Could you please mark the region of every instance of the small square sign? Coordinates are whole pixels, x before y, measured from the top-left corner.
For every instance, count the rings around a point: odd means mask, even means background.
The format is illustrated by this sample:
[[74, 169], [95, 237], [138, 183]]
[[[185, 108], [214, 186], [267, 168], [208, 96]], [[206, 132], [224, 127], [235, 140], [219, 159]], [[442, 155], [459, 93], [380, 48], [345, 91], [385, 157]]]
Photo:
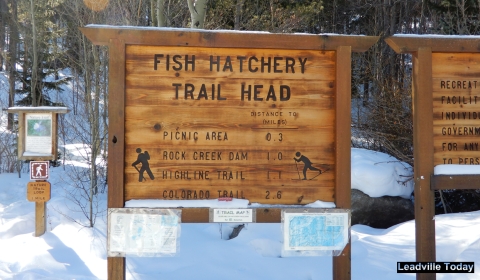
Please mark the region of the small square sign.
[[47, 161], [31, 161], [30, 164], [30, 180], [48, 180], [49, 178], [49, 162]]

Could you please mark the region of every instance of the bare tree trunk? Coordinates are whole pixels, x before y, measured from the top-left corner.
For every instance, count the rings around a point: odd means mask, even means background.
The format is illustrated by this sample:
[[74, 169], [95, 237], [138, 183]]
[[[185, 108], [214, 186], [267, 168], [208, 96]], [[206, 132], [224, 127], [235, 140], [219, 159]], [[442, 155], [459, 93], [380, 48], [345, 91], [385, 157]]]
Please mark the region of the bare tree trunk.
[[93, 100], [91, 96], [87, 96], [88, 100], [87, 102], [93, 102], [91, 109], [92, 109], [91, 114], [90, 122], [91, 130], [91, 152], [90, 159], [91, 163], [90, 174], [90, 194], [89, 198], [90, 216], [90, 226], [93, 227], [93, 200], [94, 196], [98, 193], [98, 185], [97, 167], [96, 160], [100, 149], [99, 128], [100, 116], [99, 112], [100, 94], [101, 90], [100, 85], [100, 61], [98, 51], [98, 47], [92, 45], [92, 52], [94, 60], [94, 70], [95, 90], [93, 94]]
[[39, 105], [37, 101], [36, 90], [37, 82], [38, 64], [37, 43], [37, 39], [35, 23], [35, 14], [34, 1], [30, 0], [31, 15], [32, 25], [32, 34], [33, 42], [32, 49], [33, 61], [32, 66], [31, 85], [31, 89], [32, 105], [35, 107]]
[[[17, 56], [18, 33], [17, 24], [17, 4], [16, 0], [11, 0], [10, 32], [9, 53], [9, 61], [8, 65], [9, 79], [9, 102], [8, 100], [9, 107], [13, 107], [15, 98], [15, 78], [16, 68], [15, 68]], [[8, 116], [7, 129], [11, 131], [13, 130], [13, 126], [14, 118], [12, 113], [9, 113]]]
[[239, 30], [240, 28], [240, 20], [242, 16], [242, 10], [244, 2], [244, 0], [237, 0], [236, 6], [235, 17], [234, 28], [235, 30]]
[[167, 26], [165, 12], [165, 0], [157, 0], [157, 11], [158, 27], [165, 27]]
[[204, 28], [204, 24], [206, 11], [207, 5], [206, 7], [207, 1], [208, 0], [187, 0], [188, 5], [191, 17], [191, 28], [195, 28], [202, 29]]
[[4, 62], [6, 60], [4, 51], [5, 47], [6, 28], [7, 22], [8, 8], [6, 4], [5, 0], [0, 0], [0, 71], [2, 71]]
[[[89, 54], [87, 44], [85, 37], [82, 37], [82, 41], [84, 52], [85, 86], [85, 95], [84, 99], [86, 110], [88, 114], [88, 119], [90, 127], [90, 144], [91, 152], [89, 156], [87, 156], [90, 163], [90, 186], [88, 192], [88, 215], [90, 227], [94, 226], [93, 225], [93, 194], [96, 181], [94, 181], [92, 177], [96, 174], [94, 170], [95, 165], [94, 150], [94, 138], [93, 134], [94, 124], [93, 124], [95, 117], [93, 114], [92, 94], [91, 90], [92, 88], [91, 81], [92, 83], [91, 70], [89, 60]], [[93, 52], [95, 52], [95, 48], [93, 45]]]

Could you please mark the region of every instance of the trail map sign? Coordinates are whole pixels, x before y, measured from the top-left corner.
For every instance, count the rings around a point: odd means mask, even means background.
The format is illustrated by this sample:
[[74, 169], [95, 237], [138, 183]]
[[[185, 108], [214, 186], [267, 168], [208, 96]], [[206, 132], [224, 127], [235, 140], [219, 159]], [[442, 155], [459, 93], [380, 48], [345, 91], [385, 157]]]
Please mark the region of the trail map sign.
[[[187, 200], [191, 199], [242, 198], [265, 204], [305, 204], [319, 200], [335, 202], [338, 208], [350, 209], [350, 131], [351, 53], [365, 51], [377, 41], [377, 37], [359, 36], [274, 34], [253, 32], [236, 32], [178, 29], [119, 27], [92, 25], [80, 29], [95, 44], [109, 46], [109, 135], [108, 156], [109, 208], [123, 208], [126, 200], [139, 199]], [[334, 258], [333, 272], [335, 279], [350, 279], [350, 248], [348, 244], [339, 256]], [[209, 208], [183, 208], [182, 222], [209, 222]], [[255, 211], [255, 222], [281, 222], [279, 207]], [[109, 258], [109, 279], [123, 279], [125, 275], [125, 263], [123, 258]]]

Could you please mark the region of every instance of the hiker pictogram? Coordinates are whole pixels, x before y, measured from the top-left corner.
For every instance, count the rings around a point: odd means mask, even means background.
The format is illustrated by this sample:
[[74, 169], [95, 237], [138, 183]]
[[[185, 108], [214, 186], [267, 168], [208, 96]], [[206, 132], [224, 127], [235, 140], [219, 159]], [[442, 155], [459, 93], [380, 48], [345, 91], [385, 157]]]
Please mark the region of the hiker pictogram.
[[[154, 176], [151, 171], [150, 169], [148, 160], [150, 160], [150, 156], [147, 151], [142, 152], [141, 148], [137, 148], [136, 151], [138, 154], [137, 160], [136, 161], [132, 163], [132, 165], [139, 173], [139, 182], [146, 181], [146, 178], [142, 174], [146, 171], [149, 176], [151, 180], [154, 180]], [[141, 162], [141, 166], [139, 170], [137, 166], [139, 164], [140, 164]]]
[[300, 174], [299, 172], [297, 163], [299, 162], [303, 162], [304, 163], [303, 174], [303, 179], [300, 180], [308, 180], [306, 174], [307, 170], [318, 171], [319, 173], [315, 176], [309, 179], [310, 180], [311, 180], [321, 174], [322, 174], [322, 170], [312, 166], [312, 162], [307, 157], [303, 155], [299, 152], [296, 152], [295, 156], [299, 158], [298, 159], [294, 157], [295, 162], [297, 169], [298, 174], [300, 179]]
[[42, 172], [43, 170], [41, 165], [37, 165], [36, 170], [36, 175], [34, 176], [42, 176], [43, 174]]

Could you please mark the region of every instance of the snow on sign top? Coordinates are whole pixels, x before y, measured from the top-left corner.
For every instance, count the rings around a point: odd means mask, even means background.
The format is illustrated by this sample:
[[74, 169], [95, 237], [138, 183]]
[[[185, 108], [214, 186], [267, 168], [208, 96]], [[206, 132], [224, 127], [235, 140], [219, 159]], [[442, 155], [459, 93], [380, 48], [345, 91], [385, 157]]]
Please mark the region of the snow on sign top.
[[478, 165], [474, 165], [454, 164], [443, 164], [439, 165], [434, 166], [434, 175], [473, 175], [480, 174], [480, 166]]
[[27, 112], [45, 112], [66, 113], [70, 110], [66, 107], [57, 107], [43, 106], [40, 106], [36, 107], [10, 107], [8, 108], [8, 112], [12, 113]]
[[[196, 32], [213, 33], [226, 33], [249, 34], [273, 34], [273, 33], [266, 31], [231, 30], [223, 29], [209, 30], [199, 29], [185, 28], [163, 27], [141, 26], [119, 26], [109, 25], [89, 24], [84, 27], [93, 28], [118, 29], [139, 30], [146, 30], [169, 31]], [[333, 33], [322, 33], [318, 34], [306, 33], [279, 33], [282, 34], [307, 35], [324, 36], [334, 36], [351, 37], [366, 36], [364, 35], [353, 35]]]
[[470, 35], [447, 35], [429, 34], [395, 34], [391, 37], [408, 37], [425, 38], [429, 38], [448, 39], [476, 39], [476, 40], [480, 39], [480, 36]]

